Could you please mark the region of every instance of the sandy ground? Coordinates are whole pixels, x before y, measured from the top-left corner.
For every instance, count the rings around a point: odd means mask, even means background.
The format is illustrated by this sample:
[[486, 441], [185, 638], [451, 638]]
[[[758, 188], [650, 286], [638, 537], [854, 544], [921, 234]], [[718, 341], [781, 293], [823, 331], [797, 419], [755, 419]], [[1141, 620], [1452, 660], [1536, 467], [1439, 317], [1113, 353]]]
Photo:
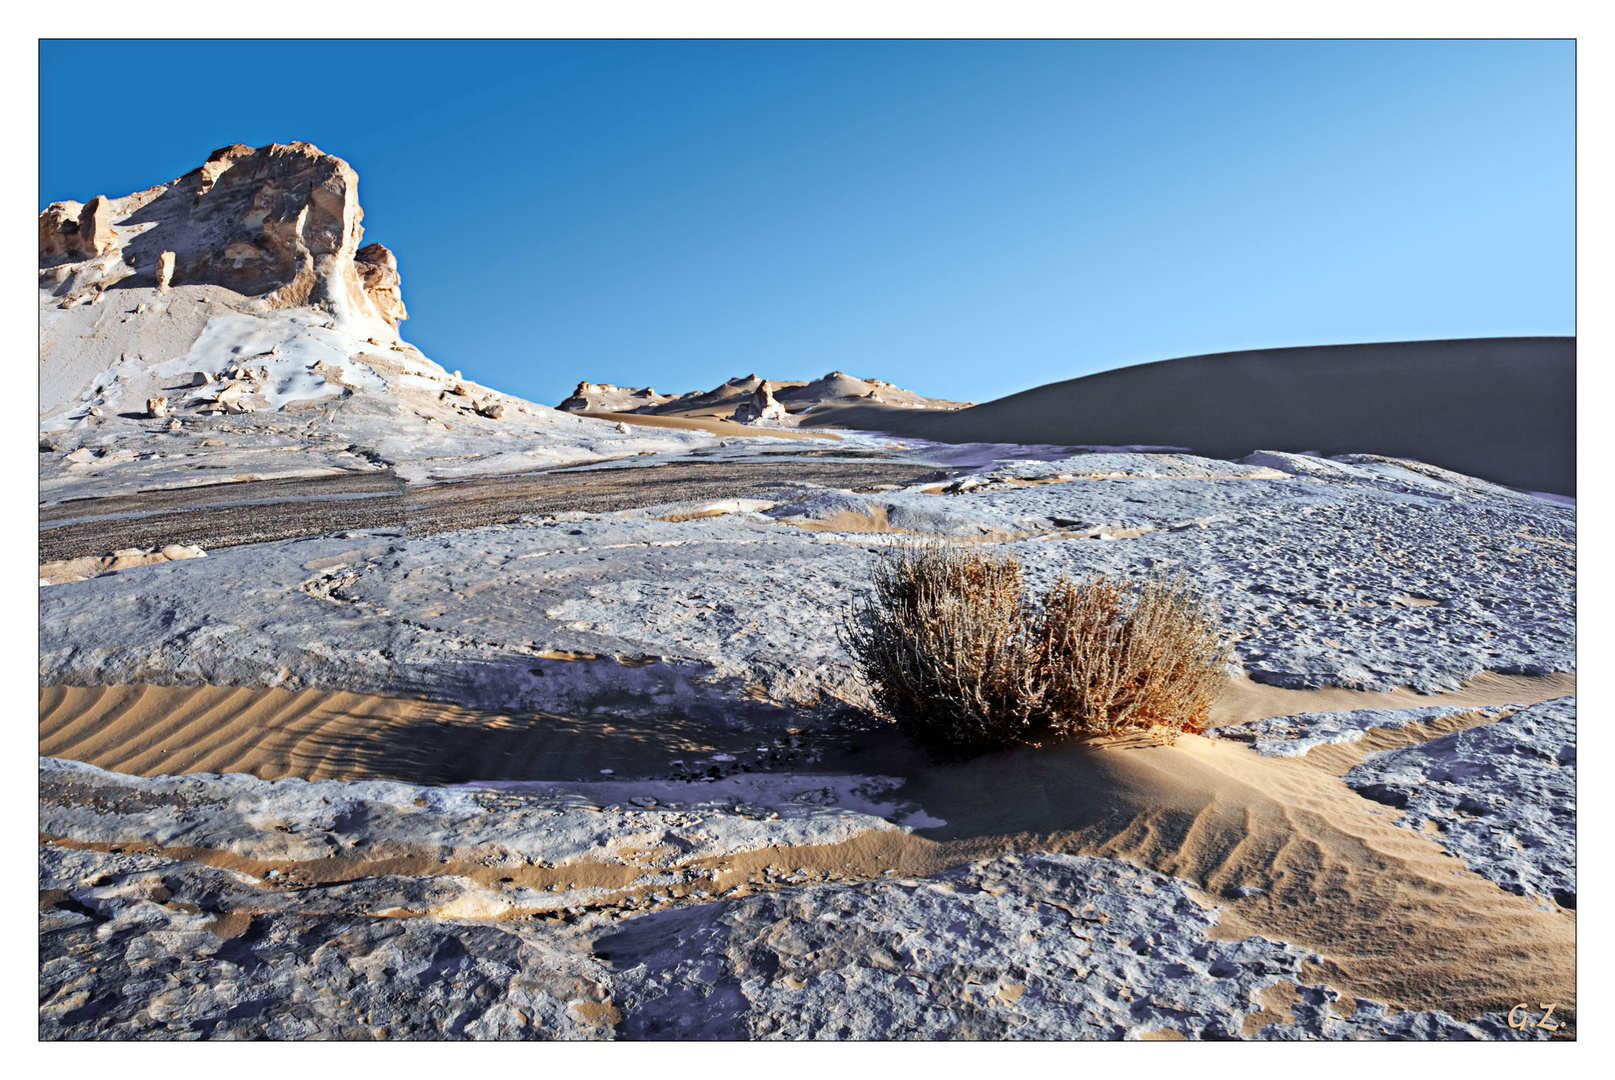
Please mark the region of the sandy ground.
[[[385, 778], [419, 783], [571, 779], [595, 776], [603, 768], [622, 776], [667, 774], [669, 761], [684, 756], [741, 749], [756, 743], [755, 735], [672, 718], [583, 717], [487, 712], [412, 698], [344, 692], [215, 686], [53, 686], [39, 689], [39, 752], [136, 775], [243, 772], [267, 779], [295, 776], [309, 780]], [[1534, 677], [1484, 673], [1453, 693], [1422, 695], [1407, 690], [1379, 693], [1343, 689], [1291, 690], [1234, 678], [1213, 710], [1212, 727], [1304, 712], [1456, 705], [1529, 704], [1575, 693], [1573, 673]], [[926, 766], [886, 735], [866, 737], [884, 754], [895, 754], [906, 769]], [[859, 749], [838, 756], [824, 768], [872, 768]], [[1344, 750], [1323, 746], [1307, 756], [1315, 761]]]
[[1245, 678], [1231, 679], [1212, 709], [1210, 727], [1222, 727], [1268, 717], [1293, 715], [1309, 712], [1419, 708], [1424, 706], [1530, 704], [1575, 693], [1576, 677], [1572, 672], [1538, 676], [1520, 676], [1485, 672], [1466, 682], [1460, 690], [1437, 694], [1420, 694], [1407, 689], [1384, 692], [1371, 692], [1335, 687], [1301, 690], [1270, 686]]
[[[1026, 748], [954, 764], [930, 762], [890, 731], [869, 732], [835, 748], [819, 766], [909, 777], [897, 794], [945, 825], [792, 850], [792, 864], [814, 873], [921, 875], [1006, 852], [1034, 850], [1117, 857], [1188, 880], [1224, 909], [1217, 936], [1233, 939], [1254, 933], [1315, 948], [1329, 959], [1311, 974], [1345, 992], [1415, 1010], [1441, 1008], [1458, 1017], [1509, 1009], [1518, 999], [1574, 1001], [1575, 914], [1505, 892], [1449, 855], [1429, 836], [1394, 824], [1400, 811], [1362, 798], [1337, 778], [1362, 751], [1441, 733], [1416, 729], [1370, 733], [1367, 744], [1294, 758], [1266, 758], [1237, 743], [1185, 735], [1176, 745], [1094, 749], [1078, 745]], [[49, 687], [40, 691], [40, 752], [139, 775], [239, 771], [263, 777], [418, 780], [595, 778], [608, 767], [618, 776], [666, 774], [669, 759], [745, 745], [745, 735], [667, 723], [488, 714], [406, 699], [308, 691], [135, 687]], [[1217, 709], [1218, 724], [1297, 712], [1409, 705], [1530, 703], [1574, 692], [1575, 676], [1519, 677], [1484, 675], [1452, 694], [1285, 690], [1235, 681]], [[723, 861], [721, 877], [743, 882], [769, 860], [766, 853]], [[347, 880], [377, 870], [348, 859], [340, 868], [302, 867], [318, 879], [327, 869]], [[187, 858], [229, 862], [228, 853], [185, 852]]]
[[382, 778], [424, 783], [596, 777], [605, 768], [627, 776], [668, 772], [668, 761], [697, 754], [735, 750], [755, 744], [755, 736], [662, 717], [642, 721], [618, 717], [570, 718], [542, 715], [494, 714], [416, 699], [339, 692], [223, 687], [133, 686], [41, 688], [40, 692], [40, 753], [143, 776], [197, 772], [241, 772], [272, 780], [292, 775], [308, 780]]
[[580, 411], [576, 415], [598, 419], [616, 421], [640, 426], [691, 431], [702, 431], [721, 436], [773, 437], [787, 439], [804, 439], [811, 438], [841, 440], [841, 435], [826, 431], [803, 431], [747, 425], [724, 419], [718, 415], [669, 416], [629, 413]]

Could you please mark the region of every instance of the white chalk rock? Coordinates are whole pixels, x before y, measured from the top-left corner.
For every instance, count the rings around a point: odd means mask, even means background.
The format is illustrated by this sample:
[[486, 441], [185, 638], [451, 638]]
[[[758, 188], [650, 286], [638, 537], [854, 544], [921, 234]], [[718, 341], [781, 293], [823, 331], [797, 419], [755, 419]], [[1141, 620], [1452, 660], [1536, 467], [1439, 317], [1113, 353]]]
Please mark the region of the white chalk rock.
[[168, 561], [178, 561], [205, 557], [206, 553], [201, 547], [194, 545], [169, 544], [161, 548], [159, 553]]

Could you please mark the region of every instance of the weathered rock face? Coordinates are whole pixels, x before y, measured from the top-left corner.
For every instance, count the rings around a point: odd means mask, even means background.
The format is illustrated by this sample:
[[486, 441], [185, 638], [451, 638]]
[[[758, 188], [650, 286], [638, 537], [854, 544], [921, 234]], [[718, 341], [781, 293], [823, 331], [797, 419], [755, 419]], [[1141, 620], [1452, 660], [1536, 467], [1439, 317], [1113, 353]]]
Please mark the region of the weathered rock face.
[[78, 225], [77, 220], [83, 205], [70, 201], [52, 203], [39, 216], [39, 253], [41, 262], [55, 261], [76, 251]]
[[112, 209], [109, 200], [104, 196], [95, 196], [83, 209], [79, 217], [76, 238], [78, 249], [87, 257], [93, 257], [109, 253], [114, 242], [111, 226]]
[[[154, 276], [159, 285], [219, 285], [255, 299], [251, 307], [267, 310], [322, 304], [335, 314], [383, 319], [394, 327], [407, 316], [402, 300], [396, 258], [379, 243], [360, 248], [363, 215], [357, 197], [357, 175], [345, 161], [304, 142], [253, 148], [238, 144], [216, 150], [201, 167], [167, 184], [115, 201], [100, 195], [83, 206], [69, 202], [52, 204], [40, 216], [40, 260], [48, 264], [119, 257], [125, 277], [130, 273]], [[106, 267], [94, 276], [105, 281], [121, 276]]]
[[395, 326], [409, 317], [402, 300], [396, 256], [380, 243], [371, 243], [357, 252], [355, 265], [365, 290], [380, 316]]
[[63, 258], [91, 259], [109, 253], [114, 245], [114, 235], [111, 227], [112, 203], [103, 196], [98, 196], [85, 205], [70, 201], [51, 204], [40, 216], [40, 261], [53, 261]]
[[734, 421], [742, 423], [757, 423], [782, 420], [788, 415], [785, 407], [774, 397], [769, 385], [765, 382], [757, 387], [751, 398], [740, 405], [733, 415]]

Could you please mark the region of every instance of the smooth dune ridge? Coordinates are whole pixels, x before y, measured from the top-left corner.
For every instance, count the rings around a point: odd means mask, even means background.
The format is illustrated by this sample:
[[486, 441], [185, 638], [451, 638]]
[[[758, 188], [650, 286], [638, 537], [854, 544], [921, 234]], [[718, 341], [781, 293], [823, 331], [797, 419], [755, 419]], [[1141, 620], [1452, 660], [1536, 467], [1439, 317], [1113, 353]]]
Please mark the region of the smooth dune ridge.
[[1317, 346], [1241, 351], [1174, 359], [1127, 367], [1046, 385], [955, 412], [929, 413], [875, 406], [841, 408], [803, 422], [874, 429], [939, 441], [1079, 445], [1171, 445], [1212, 457], [1235, 458], [1259, 450], [1365, 453], [1412, 459], [1519, 488], [1569, 495], [1575, 494], [1576, 342], [1572, 337], [1516, 337]]

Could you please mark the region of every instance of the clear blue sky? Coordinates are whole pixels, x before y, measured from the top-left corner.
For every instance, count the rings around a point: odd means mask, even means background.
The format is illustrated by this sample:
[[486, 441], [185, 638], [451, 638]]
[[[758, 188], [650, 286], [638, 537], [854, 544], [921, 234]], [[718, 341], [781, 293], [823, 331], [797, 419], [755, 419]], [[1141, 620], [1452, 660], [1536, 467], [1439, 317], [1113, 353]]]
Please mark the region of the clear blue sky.
[[[367, 236], [397, 253], [411, 317], [404, 334], [437, 361], [485, 384], [554, 405], [582, 378], [675, 391], [709, 387], [736, 374], [805, 380], [837, 368], [937, 396], [980, 400], [1109, 368], [1196, 353], [1334, 342], [1574, 333], [1574, 51], [1571, 42], [957, 41], [104, 42], [41, 42], [41, 101], [52, 117], [87, 108], [79, 119], [41, 122], [40, 203], [128, 193], [182, 175], [223, 144], [309, 141], [357, 168]], [[121, 72], [138, 109], [80, 101], [84, 72]], [[164, 81], [185, 90], [153, 97]]]

